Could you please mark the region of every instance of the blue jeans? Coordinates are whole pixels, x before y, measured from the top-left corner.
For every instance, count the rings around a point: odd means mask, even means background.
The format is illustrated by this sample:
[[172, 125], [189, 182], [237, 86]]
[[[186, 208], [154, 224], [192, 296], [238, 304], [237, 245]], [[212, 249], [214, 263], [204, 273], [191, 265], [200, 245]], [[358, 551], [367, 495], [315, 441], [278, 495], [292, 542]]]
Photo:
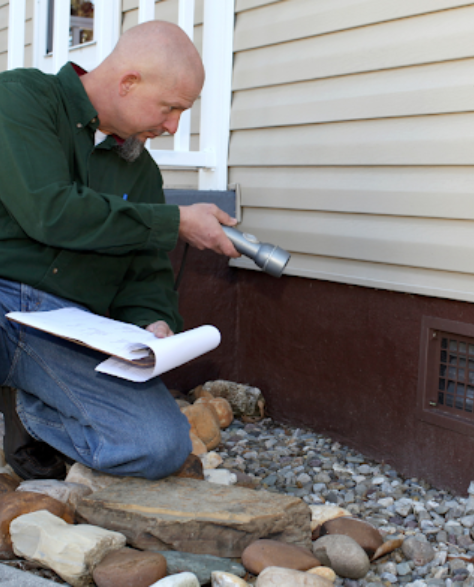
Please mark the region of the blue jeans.
[[115, 475], [144, 477], [150, 479], [159, 479], [177, 471], [192, 450], [187, 419], [180, 411], [176, 402], [160, 379], [155, 378], [145, 383], [135, 383], [98, 373], [93, 369], [105, 358], [103, 354], [34, 329], [17, 324], [5, 318], [5, 314], [11, 311], [44, 311], [79, 305], [21, 284], [0, 279], [0, 384], [18, 389], [17, 408], [20, 419], [31, 436], [45, 442], [72, 459], [96, 470]]

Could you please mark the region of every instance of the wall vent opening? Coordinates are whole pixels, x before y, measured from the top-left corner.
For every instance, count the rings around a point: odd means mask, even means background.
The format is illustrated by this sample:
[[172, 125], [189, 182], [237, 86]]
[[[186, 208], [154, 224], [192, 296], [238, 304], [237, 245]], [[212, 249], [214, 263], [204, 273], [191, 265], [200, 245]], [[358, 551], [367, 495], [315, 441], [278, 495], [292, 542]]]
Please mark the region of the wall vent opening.
[[474, 325], [431, 317], [424, 317], [422, 323], [418, 397], [418, 412], [420, 419], [435, 425], [460, 433], [474, 436]]

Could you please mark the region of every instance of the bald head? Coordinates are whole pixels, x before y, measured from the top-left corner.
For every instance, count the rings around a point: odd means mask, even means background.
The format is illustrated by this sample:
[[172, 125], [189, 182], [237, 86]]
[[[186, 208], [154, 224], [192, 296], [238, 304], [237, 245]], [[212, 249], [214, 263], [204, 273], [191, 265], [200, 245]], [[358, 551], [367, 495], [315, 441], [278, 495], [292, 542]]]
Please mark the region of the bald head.
[[171, 23], [162, 21], [150, 21], [131, 28], [122, 35], [111, 55], [104, 62], [108, 67], [112, 67], [116, 70], [123, 71], [136, 68], [146, 80], [167, 77], [169, 82], [176, 83], [186, 78], [201, 89], [204, 79], [204, 71], [201, 59], [194, 45], [184, 31], [179, 27]]
[[[204, 80], [204, 68], [200, 57], [195, 47], [185, 32], [179, 27], [171, 23], [162, 21], [150, 21], [129, 29], [121, 37], [112, 53], [94, 70], [81, 78], [89, 98], [98, 112], [102, 130], [127, 138], [131, 131], [122, 124], [126, 107], [132, 116], [137, 108], [150, 110], [153, 102], [163, 101], [163, 107], [182, 112], [191, 106], [200, 93]], [[148, 128], [136, 127], [136, 134], [150, 130], [150, 134], [156, 135], [166, 131], [173, 133], [172, 127], [162, 129], [150, 119]], [[145, 104], [147, 98], [149, 102], [149, 109]]]

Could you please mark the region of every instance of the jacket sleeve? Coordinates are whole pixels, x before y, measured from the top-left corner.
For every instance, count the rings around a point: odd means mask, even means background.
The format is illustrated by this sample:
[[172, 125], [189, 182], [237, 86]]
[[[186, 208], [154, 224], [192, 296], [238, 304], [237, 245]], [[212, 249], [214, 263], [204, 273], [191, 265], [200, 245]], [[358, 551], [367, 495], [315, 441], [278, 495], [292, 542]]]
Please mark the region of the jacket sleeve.
[[181, 331], [183, 322], [178, 310], [178, 294], [173, 290], [174, 281], [173, 272], [167, 254], [161, 251], [153, 254], [142, 250], [136, 254], [110, 308], [110, 314], [112, 318], [142, 326], [146, 326], [156, 321], [161, 320], [165, 321], [174, 333]]
[[0, 200], [10, 216], [17, 223], [18, 236], [27, 236], [45, 245], [73, 251], [92, 251], [109, 255], [120, 255], [142, 250], [172, 250], [176, 244], [179, 226], [179, 208], [173, 205], [128, 202], [113, 194], [101, 193], [72, 181], [67, 157], [58, 135], [57, 125], [58, 97], [46, 91], [41, 95], [22, 81], [4, 80], [0, 87], [0, 139], [1, 149], [0, 182]]

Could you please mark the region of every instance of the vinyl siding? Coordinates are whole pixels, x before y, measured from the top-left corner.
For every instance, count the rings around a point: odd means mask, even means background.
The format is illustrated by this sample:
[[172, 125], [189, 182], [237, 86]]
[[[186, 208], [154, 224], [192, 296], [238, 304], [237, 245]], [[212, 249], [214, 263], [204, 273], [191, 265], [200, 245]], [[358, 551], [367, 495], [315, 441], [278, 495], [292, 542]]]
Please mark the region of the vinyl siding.
[[[0, 0], [0, 71], [6, 70], [8, 66], [7, 56], [8, 46], [8, 30], [9, 8], [9, 2], [4, 0]], [[34, 0], [27, 0], [25, 10], [25, 58], [24, 56], [25, 67], [31, 67], [33, 62], [33, 26]]]
[[[474, 3], [443, 0], [319, 0], [282, 0], [269, 3], [237, 2], [230, 154], [230, 181], [241, 185], [243, 213], [242, 229], [291, 250], [292, 256], [287, 272], [306, 277], [463, 300], [474, 301], [474, 42]], [[231, 262], [237, 266], [255, 268], [245, 259]]]

